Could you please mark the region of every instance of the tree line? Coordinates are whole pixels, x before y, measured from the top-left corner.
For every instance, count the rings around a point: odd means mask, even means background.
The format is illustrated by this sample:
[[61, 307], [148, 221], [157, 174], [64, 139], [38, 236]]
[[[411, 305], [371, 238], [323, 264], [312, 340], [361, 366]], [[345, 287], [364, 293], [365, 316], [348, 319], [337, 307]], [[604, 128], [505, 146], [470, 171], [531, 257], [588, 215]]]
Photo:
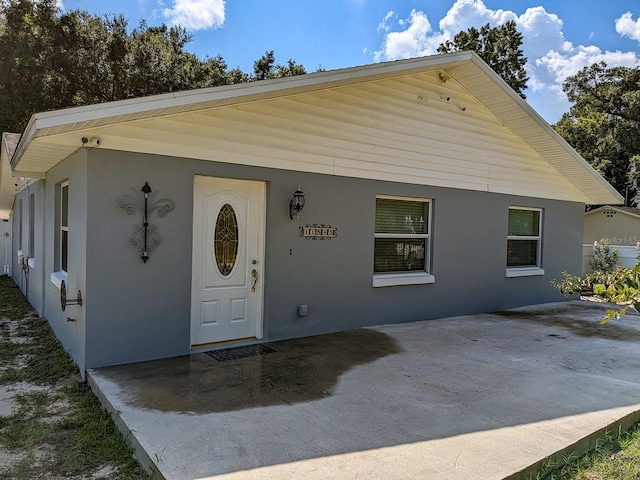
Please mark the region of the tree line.
[[[129, 32], [126, 18], [122, 15], [99, 16], [80, 10], [60, 12], [54, 0], [0, 0], [0, 131], [22, 132], [31, 115], [37, 112], [183, 90], [232, 84], [305, 74], [307, 69], [290, 58], [285, 64], [277, 64], [272, 49], [254, 62], [252, 72], [246, 73], [237, 68], [230, 68], [221, 56], [200, 58], [184, 49], [193, 36], [183, 27], [149, 26], [143, 21]], [[640, 204], [640, 68], [612, 67], [599, 63], [586, 68], [565, 81], [564, 90], [573, 105], [553, 127], [606, 179], [624, 196], [628, 204]], [[461, 32], [438, 47], [439, 54], [472, 49], [524, 99], [527, 86], [526, 59], [521, 48], [523, 36], [517, 29], [514, 21], [492, 28], [489, 24]]]
[[102, 17], [80, 10], [61, 12], [56, 5], [56, 0], [0, 0], [0, 131], [22, 132], [31, 115], [36, 112], [198, 88], [226, 85], [308, 73], [305, 68], [292, 60], [283, 65], [276, 64], [273, 51], [268, 51], [254, 63], [253, 72], [246, 73], [237, 68], [229, 68], [222, 56], [200, 58], [184, 49], [193, 37], [183, 27], [150, 26], [143, 21], [129, 33], [127, 19], [122, 15], [107, 15]]

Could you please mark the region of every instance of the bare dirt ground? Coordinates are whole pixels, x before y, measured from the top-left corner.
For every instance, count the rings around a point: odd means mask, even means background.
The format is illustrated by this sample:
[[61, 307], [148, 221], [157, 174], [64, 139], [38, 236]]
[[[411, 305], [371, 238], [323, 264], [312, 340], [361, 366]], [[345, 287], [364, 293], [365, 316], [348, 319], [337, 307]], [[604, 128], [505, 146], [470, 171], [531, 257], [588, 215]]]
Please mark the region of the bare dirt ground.
[[23, 297], [19, 289], [10, 278], [3, 275], [0, 279], [0, 480], [11, 479], [133, 480], [150, 478], [134, 459], [128, 445], [86, 384], [82, 380], [78, 371], [52, 333], [46, 320], [40, 318]]

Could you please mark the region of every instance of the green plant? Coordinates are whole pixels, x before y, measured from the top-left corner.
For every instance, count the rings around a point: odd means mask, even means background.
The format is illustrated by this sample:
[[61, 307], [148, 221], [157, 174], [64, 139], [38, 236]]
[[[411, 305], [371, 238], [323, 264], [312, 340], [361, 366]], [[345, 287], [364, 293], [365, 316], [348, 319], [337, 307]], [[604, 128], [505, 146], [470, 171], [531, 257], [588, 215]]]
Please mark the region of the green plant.
[[629, 274], [629, 268], [619, 267], [610, 272], [606, 272], [598, 271], [589, 273], [583, 277], [571, 274], [565, 271], [562, 272], [563, 280], [559, 282], [553, 280], [551, 283], [553, 287], [560, 291], [563, 295], [568, 296], [578, 293], [587, 294], [594, 294], [594, 285], [609, 285], [621, 281]]
[[564, 295], [568, 296], [577, 293], [591, 292], [597, 297], [614, 304], [623, 305], [620, 310], [609, 309], [601, 323], [604, 324], [613, 318], [617, 319], [626, 314], [630, 307], [640, 313], [640, 259], [634, 268], [619, 267], [611, 272], [594, 272], [582, 277], [563, 272], [564, 279], [560, 282], [552, 281], [551, 284]]
[[599, 241], [594, 242], [594, 254], [593, 258], [590, 262], [590, 265], [595, 272], [601, 272], [610, 273], [615, 269], [618, 258], [618, 249], [611, 250], [608, 239], [603, 238]]
[[563, 458], [563, 464], [549, 470], [542, 467], [535, 480], [637, 480], [640, 476], [640, 424], [636, 424], [627, 431], [623, 431], [620, 427], [615, 431], [606, 431], [597, 439], [595, 449], [579, 457], [569, 455]]

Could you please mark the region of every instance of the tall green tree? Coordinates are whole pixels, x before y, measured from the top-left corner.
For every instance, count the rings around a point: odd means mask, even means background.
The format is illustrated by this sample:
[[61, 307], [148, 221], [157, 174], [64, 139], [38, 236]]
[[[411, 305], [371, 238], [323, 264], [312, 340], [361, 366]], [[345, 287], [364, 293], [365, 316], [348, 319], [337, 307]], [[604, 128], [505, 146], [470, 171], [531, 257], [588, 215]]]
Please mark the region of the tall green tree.
[[605, 63], [597, 63], [568, 78], [563, 87], [569, 100], [573, 105], [554, 127], [575, 149], [625, 197], [628, 204], [639, 204], [640, 182], [640, 68], [616, 67], [608, 68]]
[[53, 45], [52, 33], [56, 12], [55, 0], [43, 0], [37, 3], [29, 2], [2, 2], [3, 14], [0, 18], [0, 129], [15, 131], [26, 123], [19, 112], [24, 111], [33, 112], [42, 105], [46, 109], [55, 108], [55, 100], [48, 98], [51, 93], [55, 92], [60, 80], [56, 74], [57, 59]]
[[286, 65], [276, 65], [274, 51], [269, 51], [256, 62], [253, 75], [246, 74], [238, 68], [229, 69], [222, 56], [200, 58], [185, 50], [192, 37], [184, 28], [163, 25], [151, 27], [143, 21], [129, 33], [126, 17], [119, 15], [97, 16], [81, 10], [62, 12], [56, 7], [56, 0], [0, 0], [0, 131], [22, 132], [31, 114], [36, 112], [189, 89], [215, 86], [302, 74], [306, 73], [305, 68], [290, 59]]
[[274, 51], [273, 50], [265, 52], [262, 57], [254, 62], [254, 77], [250, 80], [260, 80], [287, 77], [305, 74], [307, 73], [305, 67], [297, 63], [293, 60], [289, 59], [286, 65], [276, 65]]
[[466, 31], [462, 31], [455, 35], [453, 41], [448, 40], [439, 46], [437, 50], [440, 53], [449, 53], [468, 50], [474, 51], [524, 99], [528, 79], [525, 68], [527, 60], [521, 49], [523, 35], [517, 30], [515, 21], [509, 21], [500, 26], [491, 28], [488, 23], [479, 29], [472, 27]]

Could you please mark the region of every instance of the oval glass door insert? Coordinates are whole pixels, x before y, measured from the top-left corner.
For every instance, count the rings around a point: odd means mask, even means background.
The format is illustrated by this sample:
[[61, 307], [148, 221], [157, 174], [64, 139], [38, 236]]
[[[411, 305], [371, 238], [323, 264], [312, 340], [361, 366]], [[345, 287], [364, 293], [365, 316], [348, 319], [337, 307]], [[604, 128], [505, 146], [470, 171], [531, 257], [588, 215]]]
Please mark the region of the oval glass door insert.
[[215, 227], [214, 242], [215, 258], [218, 269], [222, 276], [228, 276], [232, 271], [237, 261], [238, 247], [238, 225], [237, 218], [232, 206], [226, 203], [220, 210], [216, 222]]

